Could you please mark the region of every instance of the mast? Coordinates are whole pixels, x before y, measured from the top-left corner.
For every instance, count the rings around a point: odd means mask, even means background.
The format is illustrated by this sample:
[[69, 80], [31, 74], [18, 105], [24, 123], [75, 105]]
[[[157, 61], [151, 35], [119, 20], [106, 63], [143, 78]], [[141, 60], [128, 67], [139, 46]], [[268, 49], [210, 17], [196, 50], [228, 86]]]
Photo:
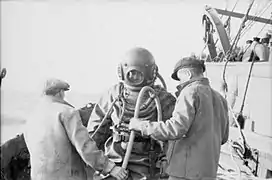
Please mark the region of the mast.
[[[214, 8], [217, 12], [219, 14], [233, 17], [238, 18], [244, 18], [245, 14], [234, 12], [226, 10], [215, 8]], [[250, 20], [262, 23], [264, 23], [272, 25], [272, 19], [268, 19], [255, 16], [252, 16], [248, 15], [247, 20]]]

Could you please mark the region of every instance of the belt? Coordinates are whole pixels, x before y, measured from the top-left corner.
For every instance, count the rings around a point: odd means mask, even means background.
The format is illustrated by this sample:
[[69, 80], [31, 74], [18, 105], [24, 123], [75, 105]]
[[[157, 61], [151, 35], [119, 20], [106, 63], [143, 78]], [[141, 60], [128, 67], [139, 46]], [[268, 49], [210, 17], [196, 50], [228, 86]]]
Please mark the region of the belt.
[[[127, 142], [129, 141], [129, 137], [128, 135], [116, 134], [118, 133], [114, 134], [114, 137], [115, 141], [120, 142], [120, 141], [123, 142]], [[150, 137], [144, 137], [136, 135], [134, 139], [134, 142], [141, 142], [145, 143], [148, 142], [149, 144], [150, 140]]]

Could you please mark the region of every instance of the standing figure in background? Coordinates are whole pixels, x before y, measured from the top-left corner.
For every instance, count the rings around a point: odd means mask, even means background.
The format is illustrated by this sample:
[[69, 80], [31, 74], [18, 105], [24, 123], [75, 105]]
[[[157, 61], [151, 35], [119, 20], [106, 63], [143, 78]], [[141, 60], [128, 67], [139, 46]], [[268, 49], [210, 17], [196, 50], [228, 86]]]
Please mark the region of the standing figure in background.
[[255, 37], [254, 36], [253, 41], [248, 49], [248, 51], [243, 57], [243, 62], [252, 62], [254, 57], [254, 61], [256, 62], [257, 61], [265, 61], [265, 53], [263, 45], [260, 43], [260, 39], [259, 37]]
[[268, 61], [269, 57], [269, 51], [270, 51], [268, 46], [269, 42], [269, 38], [267, 37], [263, 38], [262, 37], [261, 43], [264, 49], [264, 61]]
[[270, 50], [269, 55], [269, 60], [268, 60], [271, 64], [272, 62], [272, 38], [270, 38], [269, 43], [269, 48], [270, 48], [269, 52]]
[[4, 68], [1, 70], [0, 79], [0, 86], [1, 88], [2, 81], [6, 75], [6, 68]]

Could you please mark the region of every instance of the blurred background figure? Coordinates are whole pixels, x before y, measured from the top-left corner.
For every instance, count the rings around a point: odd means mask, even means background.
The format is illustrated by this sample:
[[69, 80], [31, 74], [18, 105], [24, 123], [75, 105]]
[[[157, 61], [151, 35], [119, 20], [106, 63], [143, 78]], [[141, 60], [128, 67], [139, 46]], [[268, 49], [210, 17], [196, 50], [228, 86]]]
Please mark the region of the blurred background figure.
[[6, 68], [4, 68], [1, 70], [0, 81], [0, 86], [1, 88], [2, 80], [6, 75], [6, 71], [7, 73]]
[[268, 61], [269, 57], [269, 45], [268, 47], [269, 41], [269, 37], [264, 37], [263, 39], [262, 37], [261, 44], [263, 45], [264, 51], [264, 61]]
[[269, 46], [270, 50], [268, 51], [270, 51], [269, 56], [269, 62], [272, 62], [272, 38], [270, 38], [269, 42]]
[[245, 46], [244, 47], [242, 61], [247, 61], [251, 54], [252, 50], [251, 48], [250, 50], [250, 47], [253, 42], [252, 40], [247, 40]]

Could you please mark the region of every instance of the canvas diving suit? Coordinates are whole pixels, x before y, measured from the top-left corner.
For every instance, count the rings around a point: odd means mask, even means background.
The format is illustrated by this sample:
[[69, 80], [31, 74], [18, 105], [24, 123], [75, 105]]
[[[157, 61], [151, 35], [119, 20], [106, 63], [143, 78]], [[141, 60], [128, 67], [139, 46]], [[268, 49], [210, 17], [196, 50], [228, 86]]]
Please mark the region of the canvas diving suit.
[[[87, 128], [90, 134], [92, 135], [102, 120], [115, 98], [118, 99], [114, 105], [112, 110], [105, 122], [93, 137], [96, 142], [98, 147], [104, 150], [109, 159], [118, 164], [122, 164], [129, 138], [129, 134], [128, 125], [130, 120], [134, 115], [135, 106], [139, 92], [135, 91], [134, 92], [127, 89], [120, 83], [115, 85], [104, 95], [103, 95], [95, 106], [89, 120]], [[164, 152], [158, 142], [148, 137], [143, 137], [139, 134], [136, 134], [132, 150], [128, 165], [129, 174], [129, 179], [156, 179], [155, 175], [159, 174], [158, 160], [164, 157]], [[169, 93], [163, 88], [160, 86], [153, 86], [154, 89], [160, 101], [162, 109], [162, 119], [163, 121], [171, 117], [175, 104], [175, 97]], [[141, 108], [139, 116], [149, 121], [157, 121], [157, 109], [154, 101], [153, 101], [144, 108]], [[146, 94], [141, 102], [143, 104], [148, 101], [148, 94]]]

